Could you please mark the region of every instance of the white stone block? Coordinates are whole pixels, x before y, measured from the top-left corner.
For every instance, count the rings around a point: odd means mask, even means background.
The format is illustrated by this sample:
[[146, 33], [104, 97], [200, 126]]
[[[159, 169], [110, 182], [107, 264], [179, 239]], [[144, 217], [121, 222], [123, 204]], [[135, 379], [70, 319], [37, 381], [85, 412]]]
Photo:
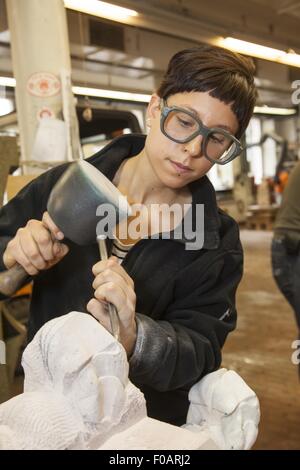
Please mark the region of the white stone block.
[[147, 417], [144, 395], [128, 379], [129, 366], [124, 348], [91, 316], [77, 311], [47, 322], [39, 331], [24, 352], [22, 362], [25, 373], [24, 393], [0, 405], [0, 449], [131, 449], [169, 450], [218, 449], [247, 449], [252, 446], [257, 436], [259, 417], [259, 405], [256, 395], [235, 372], [222, 369], [206, 376], [191, 388], [189, 395], [190, 405], [185, 430]]
[[99, 450], [124, 450], [128, 449], [133, 450], [217, 450], [218, 448], [206, 431], [197, 433], [193, 433], [188, 430], [146, 417], [139, 421], [122, 432], [114, 434], [112, 437], [105, 441], [103, 445], [99, 447]]

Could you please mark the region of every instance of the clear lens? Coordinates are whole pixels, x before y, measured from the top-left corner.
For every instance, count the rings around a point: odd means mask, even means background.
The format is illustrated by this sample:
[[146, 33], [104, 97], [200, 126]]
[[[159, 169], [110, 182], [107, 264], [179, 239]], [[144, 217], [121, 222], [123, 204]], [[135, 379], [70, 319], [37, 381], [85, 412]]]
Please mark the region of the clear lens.
[[223, 133], [216, 132], [212, 132], [207, 136], [206, 145], [206, 153], [209, 158], [213, 160], [226, 161], [231, 158], [231, 157], [237, 150], [237, 144], [230, 135], [225, 132]]
[[175, 141], [184, 143], [189, 141], [189, 139], [193, 139], [197, 134], [202, 135], [205, 141], [205, 145], [204, 154], [210, 159], [217, 162], [225, 162], [237, 154], [239, 148], [238, 144], [230, 134], [226, 131], [216, 132], [212, 131], [208, 133], [202, 129], [201, 124], [191, 115], [175, 109], [169, 111], [163, 122], [164, 131], [167, 136]]
[[174, 110], [169, 113], [165, 120], [164, 125], [164, 129], [167, 134], [172, 138], [179, 141], [184, 141], [194, 134], [199, 129], [199, 125], [197, 121], [193, 117], [188, 114]]

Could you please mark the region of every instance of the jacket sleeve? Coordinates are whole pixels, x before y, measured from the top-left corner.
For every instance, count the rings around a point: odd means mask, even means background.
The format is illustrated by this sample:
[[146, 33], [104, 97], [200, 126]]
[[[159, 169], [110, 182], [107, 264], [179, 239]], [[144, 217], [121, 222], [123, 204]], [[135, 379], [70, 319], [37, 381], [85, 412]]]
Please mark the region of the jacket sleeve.
[[[130, 368], [130, 377], [138, 383], [148, 385], [158, 391], [168, 391], [180, 388], [190, 387], [203, 376], [217, 369], [221, 362], [221, 349], [229, 332], [235, 328], [237, 315], [235, 305], [235, 294], [242, 275], [243, 256], [241, 250], [233, 250], [217, 257], [208, 269], [202, 271], [198, 281], [191, 282], [190, 294], [184, 293], [181, 286], [186, 286], [189, 275], [185, 269], [178, 278], [174, 291], [179, 293], [164, 315], [164, 319], [157, 321], [145, 315], [137, 314], [138, 333], [135, 348], [129, 362]], [[195, 279], [195, 265], [192, 269]]]
[[44, 211], [46, 210], [48, 197], [53, 186], [66, 167], [65, 163], [45, 173], [35, 179], [24, 187], [17, 195], [1, 208], [0, 213], [0, 271], [6, 270], [3, 260], [3, 255], [8, 243], [15, 235], [18, 229], [25, 226], [30, 219], [34, 219], [41, 220]]

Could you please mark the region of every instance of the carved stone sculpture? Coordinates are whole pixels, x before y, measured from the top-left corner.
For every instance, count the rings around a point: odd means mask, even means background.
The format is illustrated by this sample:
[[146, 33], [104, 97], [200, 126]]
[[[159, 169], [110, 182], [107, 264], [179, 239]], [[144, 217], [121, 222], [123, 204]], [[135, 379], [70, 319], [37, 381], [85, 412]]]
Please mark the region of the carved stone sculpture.
[[191, 402], [185, 430], [147, 417], [144, 395], [128, 379], [128, 364], [125, 350], [92, 316], [78, 312], [72, 312], [48, 322], [39, 331], [23, 353], [22, 363], [25, 374], [24, 393], [0, 405], [0, 449], [217, 449], [243, 449], [251, 447], [256, 438], [259, 418], [259, 407], [256, 395], [236, 373], [222, 369], [208, 375], [192, 387], [189, 396]]

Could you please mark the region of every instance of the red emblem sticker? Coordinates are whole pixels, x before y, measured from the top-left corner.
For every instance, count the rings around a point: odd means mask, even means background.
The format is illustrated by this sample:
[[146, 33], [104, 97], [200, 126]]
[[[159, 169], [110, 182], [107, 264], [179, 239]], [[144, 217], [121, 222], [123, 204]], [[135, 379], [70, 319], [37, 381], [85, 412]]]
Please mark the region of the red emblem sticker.
[[54, 113], [51, 109], [47, 107], [43, 107], [38, 111], [37, 116], [38, 120], [45, 118], [54, 118]]
[[48, 97], [53, 96], [59, 93], [61, 88], [60, 80], [52, 73], [42, 72], [38, 72], [31, 75], [27, 83], [27, 89], [30, 94], [35, 96], [42, 97]]

